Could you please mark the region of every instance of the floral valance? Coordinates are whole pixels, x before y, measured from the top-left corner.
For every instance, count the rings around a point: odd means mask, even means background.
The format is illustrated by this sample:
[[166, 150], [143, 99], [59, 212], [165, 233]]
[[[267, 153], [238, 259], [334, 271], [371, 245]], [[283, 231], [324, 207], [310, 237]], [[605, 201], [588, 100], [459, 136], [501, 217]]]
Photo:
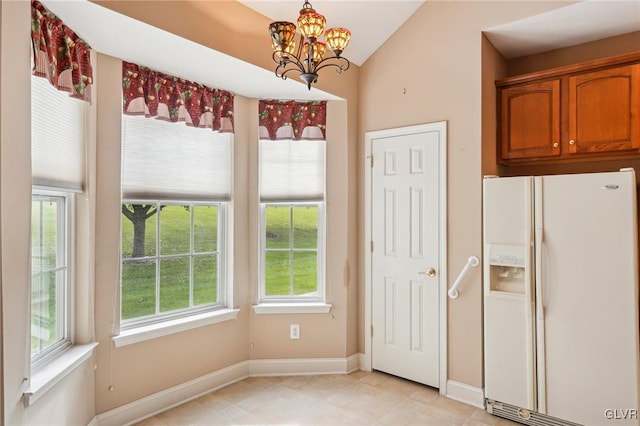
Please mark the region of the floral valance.
[[32, 17], [31, 22], [31, 30], [34, 59], [34, 65], [33, 74], [37, 76], [47, 78], [57, 89], [68, 92], [74, 97], [90, 102], [91, 98], [90, 88], [92, 83], [92, 69], [90, 59], [90, 46], [79, 37], [74, 31], [69, 28], [57, 17], [37, 1], [33, 0], [31, 4]]
[[274, 140], [285, 139], [302, 140], [324, 140], [326, 136], [326, 101], [319, 101], [301, 102], [293, 101], [261, 100], [259, 103], [259, 116], [260, 138]]
[[227, 91], [210, 87], [158, 72], [145, 67], [123, 61], [123, 113], [133, 115], [143, 115], [173, 122], [182, 121], [189, 125], [205, 128], [211, 128], [216, 131], [225, 132], [233, 132], [233, 117], [234, 95]]

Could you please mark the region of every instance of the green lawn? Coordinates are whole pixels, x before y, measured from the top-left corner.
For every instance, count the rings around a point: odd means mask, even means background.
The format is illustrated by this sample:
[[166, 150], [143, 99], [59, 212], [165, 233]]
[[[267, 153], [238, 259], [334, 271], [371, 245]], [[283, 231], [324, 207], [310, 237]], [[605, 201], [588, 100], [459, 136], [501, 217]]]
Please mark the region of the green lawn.
[[[190, 268], [193, 268], [193, 306], [217, 302], [217, 234], [218, 206], [195, 206], [193, 211], [194, 231], [194, 246], [193, 267], [190, 262], [190, 229], [191, 211], [182, 206], [166, 206], [161, 210], [159, 250], [161, 255], [185, 255], [160, 260], [160, 312], [168, 312], [189, 307], [189, 284]], [[314, 293], [317, 288], [317, 232], [318, 210], [316, 206], [269, 206], [266, 210], [267, 229], [266, 248], [266, 296], [300, 295]], [[133, 247], [133, 223], [122, 214], [122, 253], [124, 261], [122, 268], [122, 319], [129, 319], [155, 314], [156, 252], [156, 241], [158, 213], [146, 220], [145, 239], [145, 255], [152, 258], [131, 258]], [[32, 336], [32, 347], [36, 350], [55, 341], [55, 322], [43, 320], [42, 316], [55, 317], [56, 301], [55, 297], [56, 277], [54, 272], [33, 280], [34, 300], [41, 300], [33, 305], [33, 323], [47, 330], [46, 338]], [[33, 202], [32, 219], [34, 225], [38, 223], [41, 205], [44, 210], [43, 241], [44, 252], [32, 254], [32, 268], [35, 273], [41, 268], [55, 267], [55, 204]], [[32, 225], [32, 243], [34, 247], [40, 247], [40, 228]], [[296, 251], [300, 249], [312, 251]]]
[[[145, 256], [155, 256], [157, 249], [157, 221], [160, 216], [160, 230], [159, 251], [161, 256], [170, 255], [183, 255], [179, 257], [160, 259], [159, 271], [160, 275], [160, 312], [166, 312], [190, 307], [189, 282], [191, 264], [190, 255], [190, 238], [191, 212], [189, 208], [172, 205], [162, 208], [161, 212], [147, 219], [145, 233]], [[155, 314], [156, 258], [147, 259], [132, 258], [134, 234], [132, 222], [122, 214], [122, 251], [124, 260], [122, 270], [122, 319], [128, 319]], [[217, 232], [218, 206], [195, 206], [193, 211], [194, 231], [193, 254], [193, 306], [217, 302], [217, 254], [213, 253], [217, 250]]]
[[[318, 212], [316, 206], [268, 206], [267, 211], [267, 225], [266, 284], [267, 296], [284, 296], [314, 293], [317, 288], [317, 228]], [[159, 245], [160, 255], [182, 255], [186, 256], [160, 260], [160, 313], [189, 307], [190, 243], [189, 237], [191, 212], [183, 206], [166, 206], [160, 212], [160, 236]], [[158, 213], [147, 220], [145, 232], [145, 255], [153, 258], [131, 258], [133, 250], [133, 223], [122, 214], [122, 251], [124, 260], [122, 271], [122, 319], [129, 319], [155, 314], [156, 258], [156, 233]], [[215, 252], [217, 248], [217, 206], [196, 206], [193, 215], [194, 224], [193, 291], [193, 306], [217, 302], [217, 254], [197, 255], [201, 253]], [[296, 251], [296, 249], [312, 249], [312, 251]], [[290, 225], [293, 219], [293, 231]]]
[[[266, 211], [266, 256], [265, 287], [267, 296], [284, 296], [314, 293], [317, 289], [317, 237], [318, 209], [314, 206], [267, 206]], [[294, 251], [297, 249], [313, 249], [313, 251]]]
[[57, 265], [56, 244], [57, 232], [56, 225], [58, 214], [58, 203], [62, 202], [62, 198], [54, 197], [49, 201], [44, 198], [32, 201], [31, 222], [31, 242], [32, 246], [31, 261], [32, 274], [31, 285], [31, 331], [31, 353], [36, 354], [57, 341], [62, 337], [57, 334], [56, 320], [57, 298], [57, 293], [56, 289], [58, 281], [64, 280], [64, 271], [49, 271], [61, 265]]

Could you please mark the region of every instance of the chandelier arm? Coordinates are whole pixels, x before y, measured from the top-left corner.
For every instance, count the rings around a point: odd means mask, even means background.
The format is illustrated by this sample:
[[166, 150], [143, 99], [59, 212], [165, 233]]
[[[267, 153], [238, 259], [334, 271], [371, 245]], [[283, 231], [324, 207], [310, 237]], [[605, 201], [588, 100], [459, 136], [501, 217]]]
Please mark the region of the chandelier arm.
[[[329, 57], [331, 58], [326, 58], [316, 64], [315, 72], [317, 72], [324, 68], [330, 67], [332, 66], [338, 68], [340, 73], [348, 70], [350, 66], [350, 62], [346, 58], [342, 57]], [[331, 60], [337, 60], [335, 61], [343, 60], [345, 64], [341, 64], [337, 62], [326, 62]]]
[[296, 68], [290, 68], [283, 70], [283, 72], [278, 76], [284, 80], [285, 78], [286, 80], [288, 76], [286, 75], [290, 72], [295, 71], [300, 72], [300, 70]]
[[284, 63], [279, 63], [276, 67], [274, 71], [276, 76], [283, 79], [283, 80], [287, 78], [286, 74], [291, 71], [295, 71], [299, 69], [295, 68], [286, 68], [292, 63], [288, 62], [282, 62]]
[[299, 56], [289, 56], [288, 58], [288, 62], [298, 67], [301, 72], [304, 72], [305, 68], [305, 64], [304, 61], [299, 58]]
[[272, 54], [272, 58], [273, 62], [279, 65], [282, 61], [280, 60], [280, 56], [278, 51], [274, 51]]
[[281, 64], [278, 64], [274, 71], [276, 76], [283, 79], [283, 80], [287, 78], [286, 77], [283, 73], [279, 73], [279, 69], [283, 67], [282, 66]]

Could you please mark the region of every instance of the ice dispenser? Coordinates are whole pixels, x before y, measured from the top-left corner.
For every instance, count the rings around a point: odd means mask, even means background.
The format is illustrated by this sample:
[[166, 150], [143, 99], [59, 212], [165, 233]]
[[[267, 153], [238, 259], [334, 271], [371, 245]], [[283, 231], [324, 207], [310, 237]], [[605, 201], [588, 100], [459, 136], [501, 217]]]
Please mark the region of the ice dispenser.
[[487, 255], [489, 271], [489, 285], [490, 291], [519, 294], [525, 294], [525, 277], [526, 273], [525, 264], [525, 247], [520, 245], [491, 245], [489, 256]]

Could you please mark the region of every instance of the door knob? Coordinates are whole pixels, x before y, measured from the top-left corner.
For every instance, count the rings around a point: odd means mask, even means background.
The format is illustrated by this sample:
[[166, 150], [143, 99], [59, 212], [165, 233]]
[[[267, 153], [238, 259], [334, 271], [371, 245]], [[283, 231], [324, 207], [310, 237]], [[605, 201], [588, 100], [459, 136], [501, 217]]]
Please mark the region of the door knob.
[[426, 275], [430, 277], [434, 277], [436, 274], [436, 270], [433, 268], [429, 268], [425, 271], [419, 273], [422, 274]]

